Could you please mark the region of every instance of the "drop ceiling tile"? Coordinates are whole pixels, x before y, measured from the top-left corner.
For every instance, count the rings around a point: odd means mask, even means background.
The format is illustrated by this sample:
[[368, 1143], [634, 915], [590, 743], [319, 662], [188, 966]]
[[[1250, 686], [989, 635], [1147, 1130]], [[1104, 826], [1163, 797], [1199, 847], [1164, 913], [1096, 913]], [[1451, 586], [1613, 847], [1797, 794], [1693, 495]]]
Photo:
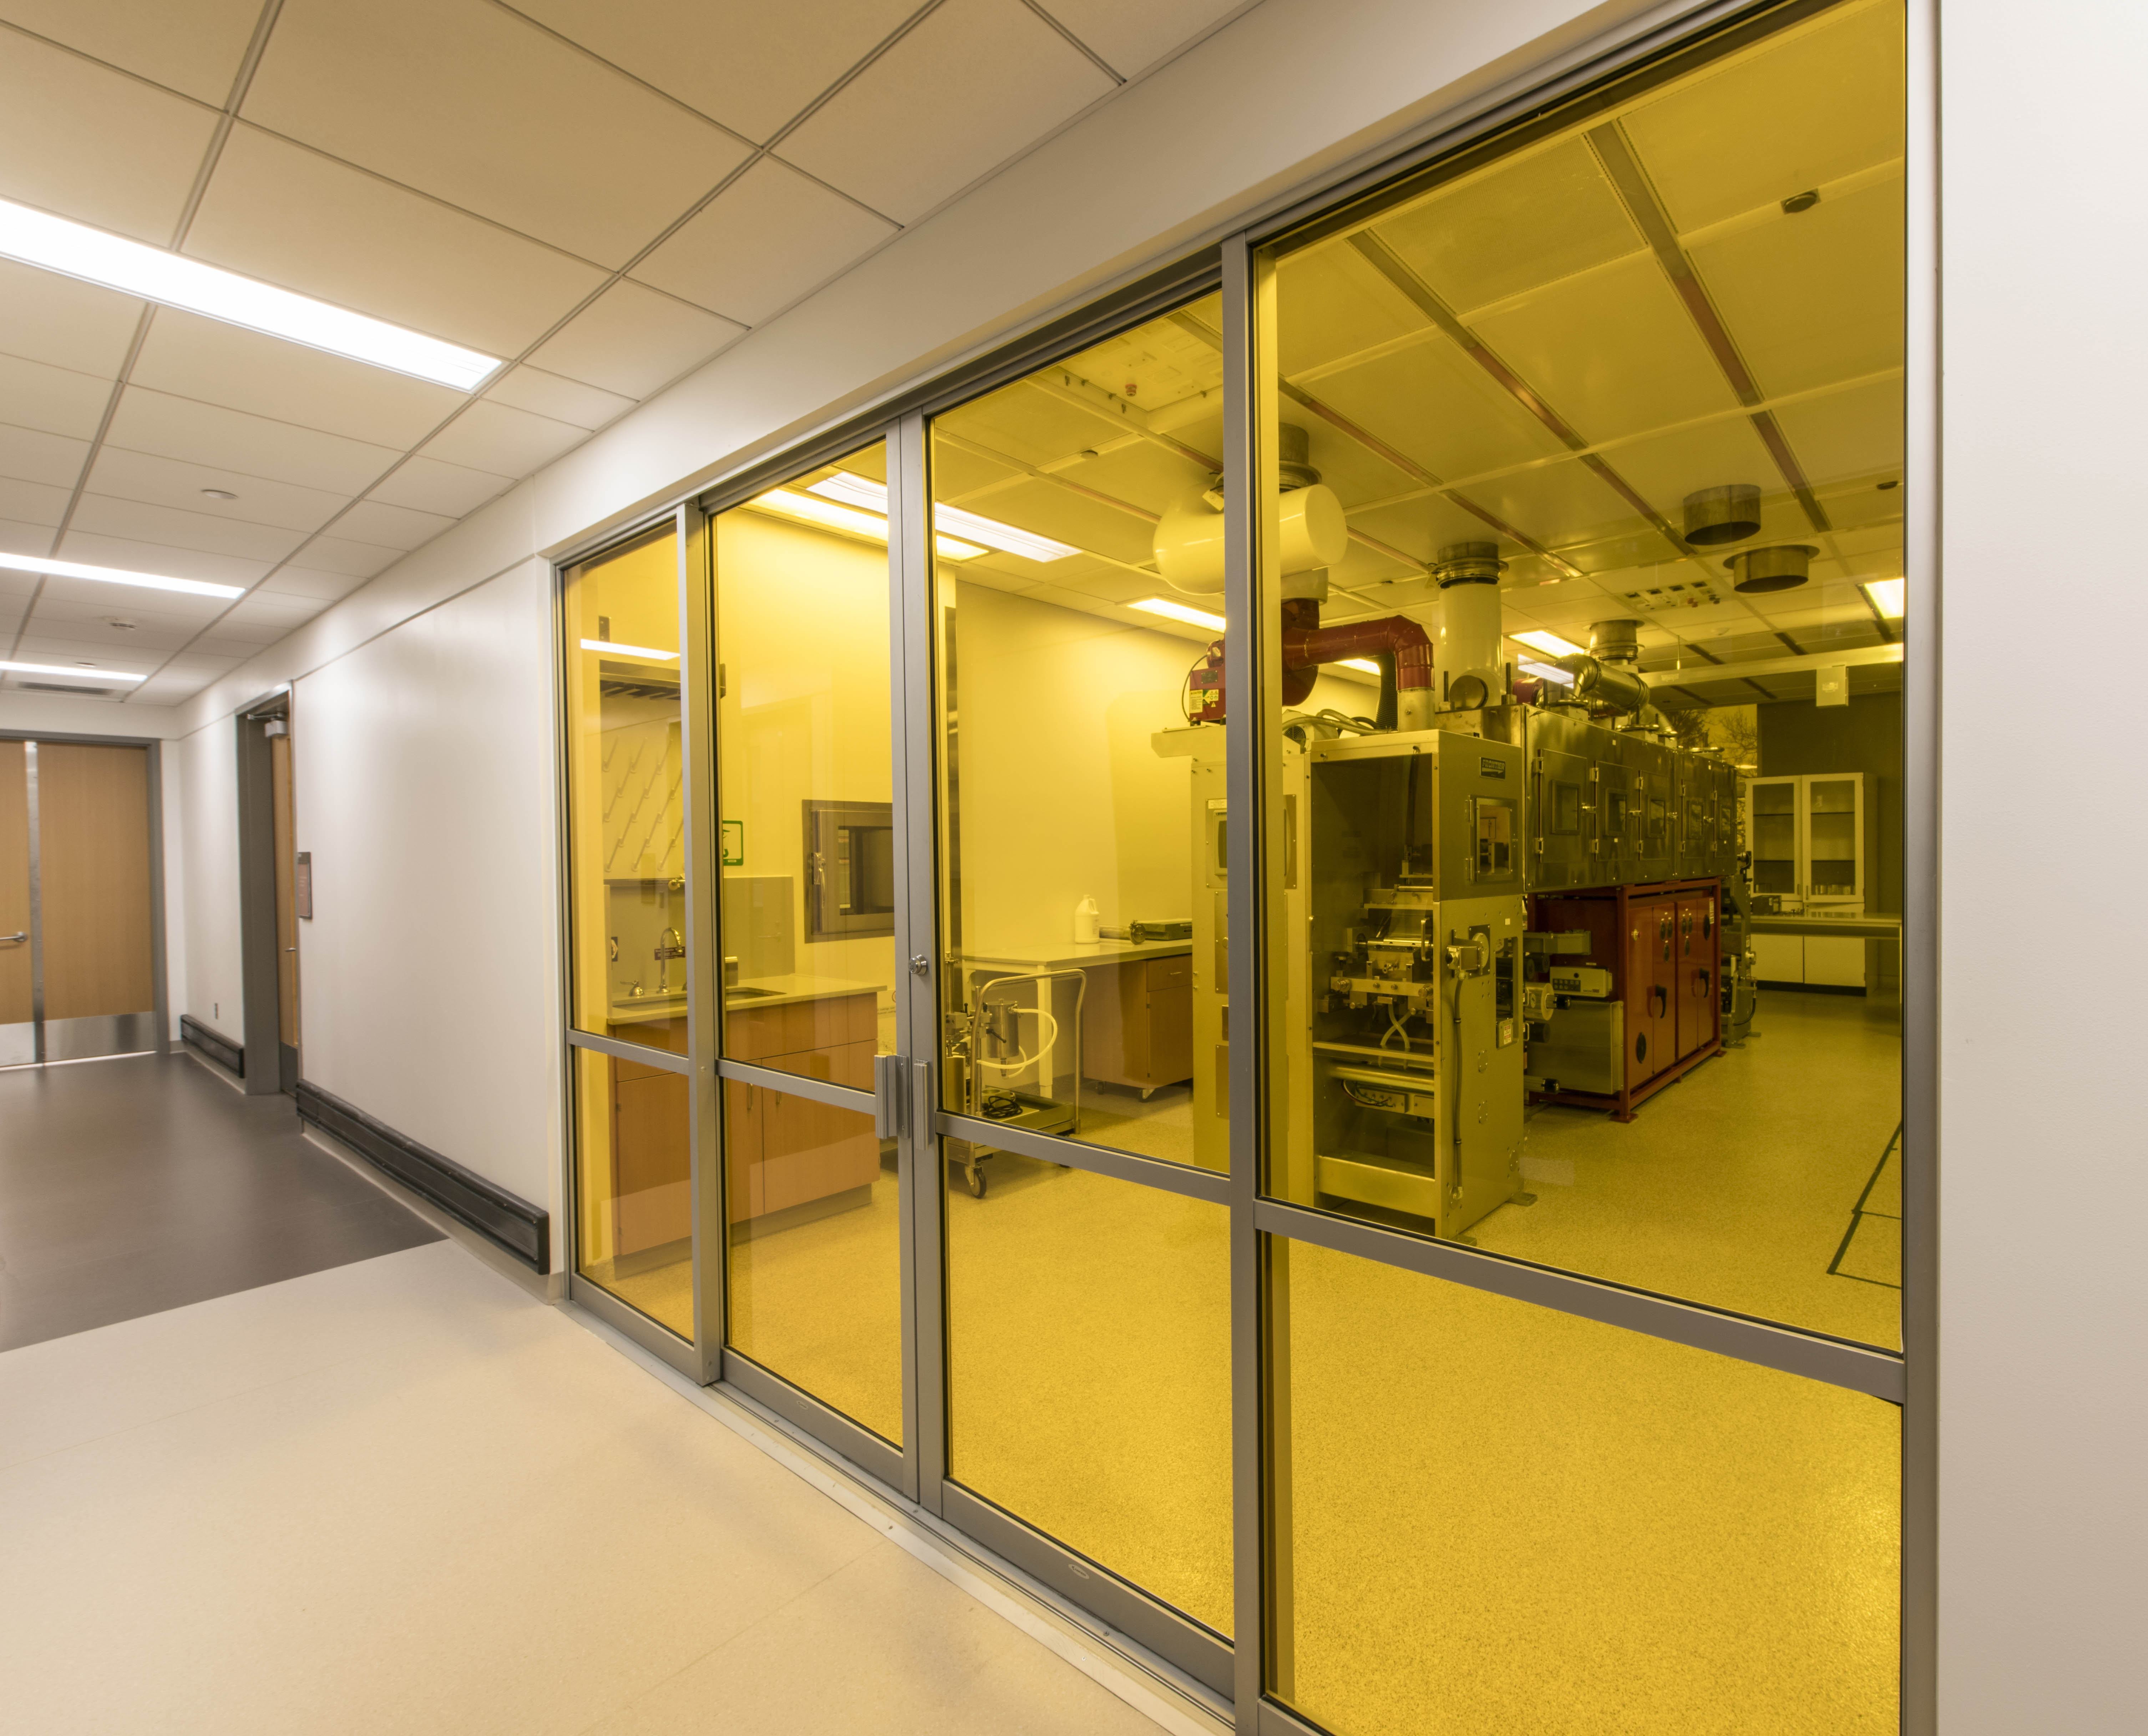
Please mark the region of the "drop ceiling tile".
[[[97, 532], [82, 531], [72, 527], [58, 549], [59, 558], [90, 565], [203, 580], [215, 584], [244, 586], [257, 581], [274, 562], [266, 557], [252, 559]], [[68, 585], [96, 585], [98, 590], [139, 597], [149, 595], [168, 596], [180, 594], [146, 592], [136, 587], [70, 579]], [[206, 604], [218, 603], [217, 599], [201, 599]]]
[[63, 624], [52, 631], [43, 630], [34, 616], [13, 660], [39, 661], [80, 666], [86, 675], [93, 671], [147, 674], [158, 659], [153, 652], [146, 656], [132, 656], [106, 641], [117, 635], [92, 636], [83, 624]]
[[1193, 39], [1222, 19], [1248, 8], [1246, 0], [1049, 0], [1045, 9], [1124, 78], [1142, 72], [1172, 50]]
[[479, 401], [425, 445], [425, 454], [499, 474], [525, 475], [588, 438], [585, 429], [494, 402]]
[[180, 6], [164, 0], [0, 0], [0, 18], [94, 58], [217, 107], [225, 103], [262, 10], [260, 0], [190, 0]]
[[216, 123], [211, 110], [33, 38], [4, 30], [4, 52], [0, 52], [0, 195], [159, 245], [168, 246]]
[[[41, 598], [32, 618], [32, 626], [41, 634], [61, 637], [115, 659], [132, 660], [132, 666], [142, 670], [186, 645], [206, 623], [202, 620], [185, 620], [148, 615], [129, 606], [105, 604], [99, 610], [63, 612], [47, 598]], [[124, 630], [111, 625], [118, 620], [134, 624]]]
[[194, 648], [232, 656], [243, 662], [286, 635], [289, 629], [262, 624], [235, 624], [228, 620], [218, 625], [215, 631], [205, 634], [194, 643]]
[[235, 556], [245, 559], [274, 563], [291, 553], [305, 537], [302, 532], [180, 509], [98, 495], [84, 491], [70, 525], [70, 532], [128, 538], [138, 542]]
[[[50, 555], [53, 529], [0, 515], [0, 552], [43, 557]], [[34, 590], [38, 582], [37, 576], [0, 567], [0, 598]]]
[[83, 439], [93, 439], [113, 390], [111, 380], [0, 354], [0, 415], [11, 424], [44, 432]]
[[452, 526], [457, 520], [447, 516], [394, 505], [374, 499], [359, 501], [338, 519], [333, 528], [335, 536], [398, 551], [413, 550]]
[[187, 241], [187, 253], [502, 358], [519, 353], [603, 283], [605, 274], [587, 263], [283, 139], [239, 124], [231, 133]]
[[[300, 554], [314, 569], [346, 574], [359, 579], [371, 577], [399, 559], [404, 551], [337, 536], [316, 536], [307, 542]], [[344, 521], [338, 520], [337, 529], [341, 529]]]
[[477, 0], [287, 0], [243, 108], [247, 118], [588, 258], [618, 267], [748, 157], [745, 143], [507, 11]]
[[108, 444], [349, 495], [361, 492], [399, 457], [397, 450], [130, 385], [124, 394], [107, 437]]
[[371, 491], [369, 499], [459, 519], [513, 486], [513, 479], [422, 456], [412, 456]]
[[758, 324], [897, 232], [895, 227], [771, 157], [764, 158], [634, 269], [635, 278], [748, 326]]
[[320, 600], [303, 595], [255, 591], [237, 603], [218, 625], [219, 631], [243, 626], [266, 626], [284, 630], [318, 615], [325, 605]]
[[65, 487], [0, 477], [0, 519], [30, 525], [57, 527], [63, 519], [72, 490]]
[[134, 384], [389, 447], [404, 449], [414, 444], [466, 400], [465, 393], [243, 328], [174, 309], [158, 309], [129, 379]]
[[549, 370], [640, 400], [647, 398], [741, 334], [744, 327], [628, 279], [620, 281], [531, 356], [530, 361]]
[[72, 488], [79, 476], [91, 447], [87, 440], [24, 429], [0, 422], [0, 476]]
[[525, 366], [514, 369], [484, 392], [486, 399], [594, 431], [605, 426], [634, 405], [635, 400], [535, 368]]
[[325, 605], [359, 590], [367, 580], [362, 576], [329, 572], [294, 565], [280, 568], [253, 594], [301, 596], [313, 599]]
[[1019, 0], [948, 0], [785, 138], [782, 150], [788, 159], [899, 222], [909, 222], [981, 176], [1113, 88], [1112, 80]]
[[145, 304], [135, 298], [11, 260], [0, 260], [0, 349], [30, 359], [111, 380], [118, 375]]
[[[136, 500], [304, 532], [317, 529], [348, 501], [349, 496], [118, 448], [108, 443], [100, 448], [87, 484], [88, 491], [113, 498]], [[213, 488], [237, 497], [228, 501], [203, 492]]]
[[914, 0], [816, 0], [807, 28], [795, 11], [750, 0], [645, 0], [630, 8], [610, 0], [523, 0], [518, 9], [665, 93], [756, 141], [765, 141], [917, 10]]

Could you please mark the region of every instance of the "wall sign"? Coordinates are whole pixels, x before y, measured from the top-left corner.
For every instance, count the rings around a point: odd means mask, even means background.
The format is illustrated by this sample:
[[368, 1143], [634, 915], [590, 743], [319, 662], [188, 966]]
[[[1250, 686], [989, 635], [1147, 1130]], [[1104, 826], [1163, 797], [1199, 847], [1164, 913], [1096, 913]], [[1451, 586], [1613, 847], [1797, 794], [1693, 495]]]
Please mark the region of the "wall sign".
[[744, 824], [742, 820], [726, 820], [720, 821], [720, 852], [721, 864], [725, 866], [743, 865], [745, 862]]

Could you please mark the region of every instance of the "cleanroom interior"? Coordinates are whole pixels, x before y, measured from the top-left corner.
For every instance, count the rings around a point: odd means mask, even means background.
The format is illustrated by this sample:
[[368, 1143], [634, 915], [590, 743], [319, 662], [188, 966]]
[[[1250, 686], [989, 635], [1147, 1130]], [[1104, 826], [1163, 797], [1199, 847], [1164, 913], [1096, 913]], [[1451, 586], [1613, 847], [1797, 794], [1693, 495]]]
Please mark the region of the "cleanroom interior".
[[[1225, 1169], [1229, 1021], [1262, 1021], [1277, 1089], [1263, 1186], [1272, 1197], [1839, 1338], [1898, 1347], [1904, 670], [1901, 9], [1863, 0], [1690, 58], [1288, 234], [1258, 257], [1254, 297], [1263, 607], [1284, 648], [1282, 690], [1226, 695], [1220, 685], [1223, 309], [1210, 294], [931, 419], [940, 1031], [927, 1038], [947, 1111], [1177, 1164]], [[1711, 1728], [1700, 1708], [1742, 1707], [1744, 1728], [1875, 1732], [1894, 1723], [1898, 1413], [1879, 1401], [1302, 1245], [1269, 1244], [1278, 1695], [1350, 1735], [1419, 1729], [1428, 1677], [1453, 1684], [1451, 1728]], [[978, 1141], [948, 1141], [943, 1194], [950, 1477], [1222, 1635], [1231, 1632], [1228, 1219], [1222, 1207]], [[861, 1089], [893, 1042], [894, 925], [880, 929], [891, 749], [886, 456], [874, 447], [718, 515], [715, 545], [728, 1054]], [[725, 1085], [732, 1346], [891, 1442], [901, 1437], [897, 1175], [865, 1116], [733, 1082]], [[1222, 972], [1223, 725], [1238, 705], [1258, 710], [1278, 757], [1267, 813], [1269, 998], [1232, 1000]], [[739, 1046], [793, 1001], [821, 1009], [780, 1049]], [[1467, 1196], [1442, 1164], [1504, 1125]], [[760, 1193], [738, 1154], [760, 1140]]]

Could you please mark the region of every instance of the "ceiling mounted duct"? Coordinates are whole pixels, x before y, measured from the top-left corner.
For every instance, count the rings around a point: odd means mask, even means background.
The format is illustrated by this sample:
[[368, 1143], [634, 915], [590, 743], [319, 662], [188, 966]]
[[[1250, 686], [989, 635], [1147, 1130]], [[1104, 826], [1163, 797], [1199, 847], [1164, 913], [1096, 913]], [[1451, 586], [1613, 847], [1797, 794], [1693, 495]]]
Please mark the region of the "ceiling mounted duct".
[[1810, 560], [1819, 551], [1811, 544], [1781, 544], [1742, 551], [1726, 559], [1723, 564], [1734, 574], [1734, 590], [1743, 594], [1759, 594], [1791, 589], [1808, 582]]
[[1638, 635], [1640, 622], [1628, 618], [1595, 622], [1590, 626], [1589, 656], [1605, 664], [1637, 664], [1639, 653]]
[[1710, 546], [1738, 542], [1756, 534], [1761, 527], [1760, 489], [1756, 484], [1736, 484], [1699, 489], [1686, 496], [1684, 504], [1684, 535], [1688, 544]]
[[1455, 543], [1441, 548], [1431, 574], [1443, 590], [1460, 584], [1497, 585], [1506, 564], [1498, 559], [1498, 544], [1488, 540]]

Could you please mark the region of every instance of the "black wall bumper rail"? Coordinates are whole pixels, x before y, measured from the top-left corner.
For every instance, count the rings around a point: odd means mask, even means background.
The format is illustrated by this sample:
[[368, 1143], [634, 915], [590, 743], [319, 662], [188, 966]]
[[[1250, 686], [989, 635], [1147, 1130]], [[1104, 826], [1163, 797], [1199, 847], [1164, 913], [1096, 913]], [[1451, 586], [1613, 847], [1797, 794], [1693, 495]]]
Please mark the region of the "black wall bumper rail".
[[181, 1014], [182, 1040], [207, 1057], [242, 1079], [245, 1074], [243, 1050], [189, 1014]]
[[550, 1213], [509, 1192], [447, 1157], [411, 1140], [351, 1105], [302, 1077], [297, 1086], [298, 1115], [358, 1151], [379, 1168], [481, 1233], [541, 1275], [550, 1270]]

